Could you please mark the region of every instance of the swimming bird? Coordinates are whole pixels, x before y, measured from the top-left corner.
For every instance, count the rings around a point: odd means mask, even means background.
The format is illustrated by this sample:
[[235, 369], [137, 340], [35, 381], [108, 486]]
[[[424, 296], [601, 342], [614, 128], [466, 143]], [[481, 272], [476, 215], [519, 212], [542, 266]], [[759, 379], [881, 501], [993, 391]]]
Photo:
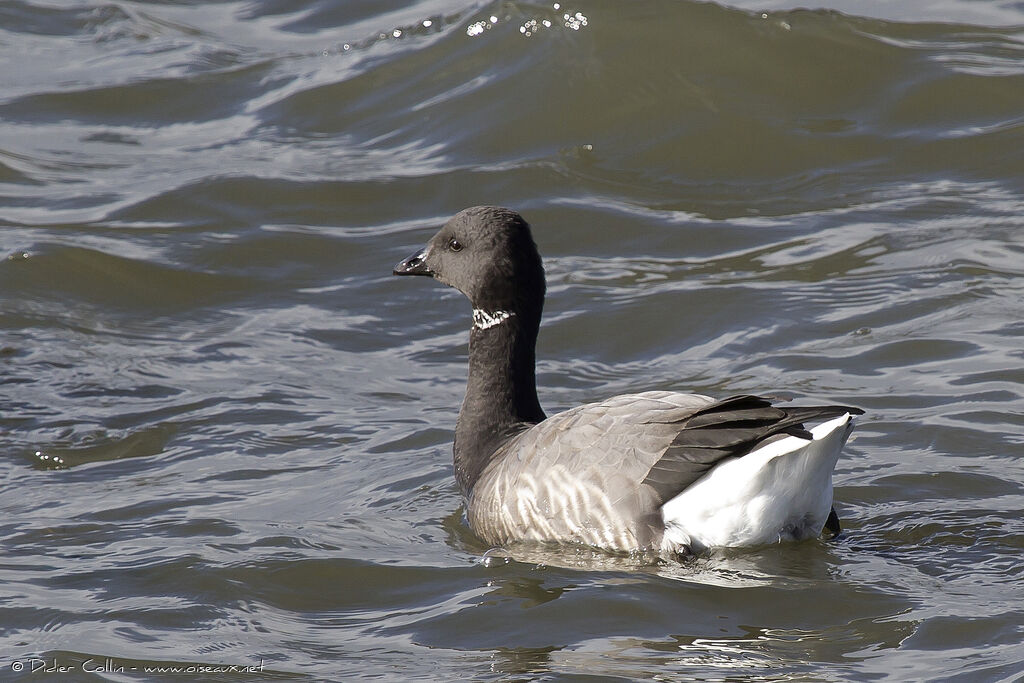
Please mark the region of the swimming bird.
[[429, 276], [464, 293], [472, 304], [467, 387], [454, 432], [454, 467], [470, 527], [480, 539], [497, 547], [527, 541], [579, 544], [609, 550], [679, 557], [713, 548], [751, 546], [818, 537], [826, 527], [835, 535], [840, 531], [833, 503], [832, 471], [861, 409], [844, 406], [791, 407], [769, 398], [741, 394], [720, 400], [698, 394], [657, 391], [620, 395], [546, 417], [537, 397], [534, 356], [546, 289], [544, 269], [528, 223], [515, 210], [482, 205], [463, 210], [447, 222], [422, 249], [395, 266], [393, 274]]

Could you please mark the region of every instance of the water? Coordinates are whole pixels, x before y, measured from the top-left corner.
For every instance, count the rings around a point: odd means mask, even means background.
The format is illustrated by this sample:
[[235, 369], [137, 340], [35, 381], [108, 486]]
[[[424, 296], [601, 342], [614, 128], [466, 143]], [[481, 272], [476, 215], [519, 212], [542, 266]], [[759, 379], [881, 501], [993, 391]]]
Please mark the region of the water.
[[[1024, 676], [1024, 369], [1024, 5], [1016, 1], [838, 2], [811, 12], [786, 2], [710, 3], [590, 0], [553, 5], [510, 2], [22, 2], [0, 4], [0, 679], [65, 680], [162, 680], [146, 667], [177, 666], [203, 679], [880, 680], [1012, 681]], [[449, 451], [464, 378], [469, 309], [461, 296], [434, 283], [390, 277], [390, 269], [459, 209], [484, 202], [516, 207], [531, 221], [548, 269], [549, 295], [538, 351], [542, 405], [550, 412], [627, 391], [676, 388], [718, 395], [766, 391], [867, 409], [835, 475], [837, 505], [847, 531], [839, 541], [717, 553], [682, 566], [645, 567], [584, 552], [509, 559], [480, 544], [463, 524]]]

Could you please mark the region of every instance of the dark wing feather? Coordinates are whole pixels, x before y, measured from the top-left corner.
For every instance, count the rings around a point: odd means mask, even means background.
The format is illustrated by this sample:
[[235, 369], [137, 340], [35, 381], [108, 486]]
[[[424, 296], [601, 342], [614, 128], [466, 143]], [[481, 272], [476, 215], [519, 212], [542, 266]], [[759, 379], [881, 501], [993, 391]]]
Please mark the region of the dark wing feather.
[[811, 436], [802, 426], [805, 421], [832, 418], [846, 413], [863, 414], [862, 410], [845, 406], [783, 407], [773, 406], [768, 399], [747, 395], [738, 395], [719, 401], [699, 410], [680, 422], [681, 429], [660, 459], [652, 467], [643, 481], [656, 491], [662, 502], [669, 500], [700, 478], [724, 458], [746, 455], [760, 442], [777, 435], [793, 435], [810, 440]]

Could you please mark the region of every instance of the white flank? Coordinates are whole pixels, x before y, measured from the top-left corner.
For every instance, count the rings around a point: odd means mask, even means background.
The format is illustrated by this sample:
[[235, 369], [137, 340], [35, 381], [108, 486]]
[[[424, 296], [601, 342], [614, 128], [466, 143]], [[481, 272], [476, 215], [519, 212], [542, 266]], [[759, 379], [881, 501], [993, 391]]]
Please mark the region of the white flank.
[[845, 414], [811, 428], [813, 441], [791, 436], [770, 443], [742, 457], [728, 459], [715, 467], [702, 478], [661, 507], [666, 528], [662, 549], [670, 552], [684, 545], [696, 552], [710, 547], [730, 547], [769, 544], [787, 540], [798, 540], [819, 535], [831, 509], [833, 492], [831, 476], [841, 450], [852, 429], [851, 415]]
[[481, 309], [473, 309], [473, 327], [482, 330], [488, 329], [502, 323], [513, 315], [514, 313], [500, 310], [490, 313]]

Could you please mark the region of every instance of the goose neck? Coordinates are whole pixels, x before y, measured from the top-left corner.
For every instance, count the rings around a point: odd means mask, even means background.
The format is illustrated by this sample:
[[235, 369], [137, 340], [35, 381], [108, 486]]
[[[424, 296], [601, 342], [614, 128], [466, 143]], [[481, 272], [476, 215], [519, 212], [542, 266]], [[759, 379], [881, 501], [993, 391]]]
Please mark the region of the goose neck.
[[537, 397], [535, 373], [535, 347], [540, 315], [532, 316], [511, 310], [482, 311], [476, 308], [469, 343], [469, 371], [466, 393], [456, 426], [455, 447], [456, 478], [467, 495], [478, 476], [504, 441], [527, 425], [534, 424], [545, 418]]

